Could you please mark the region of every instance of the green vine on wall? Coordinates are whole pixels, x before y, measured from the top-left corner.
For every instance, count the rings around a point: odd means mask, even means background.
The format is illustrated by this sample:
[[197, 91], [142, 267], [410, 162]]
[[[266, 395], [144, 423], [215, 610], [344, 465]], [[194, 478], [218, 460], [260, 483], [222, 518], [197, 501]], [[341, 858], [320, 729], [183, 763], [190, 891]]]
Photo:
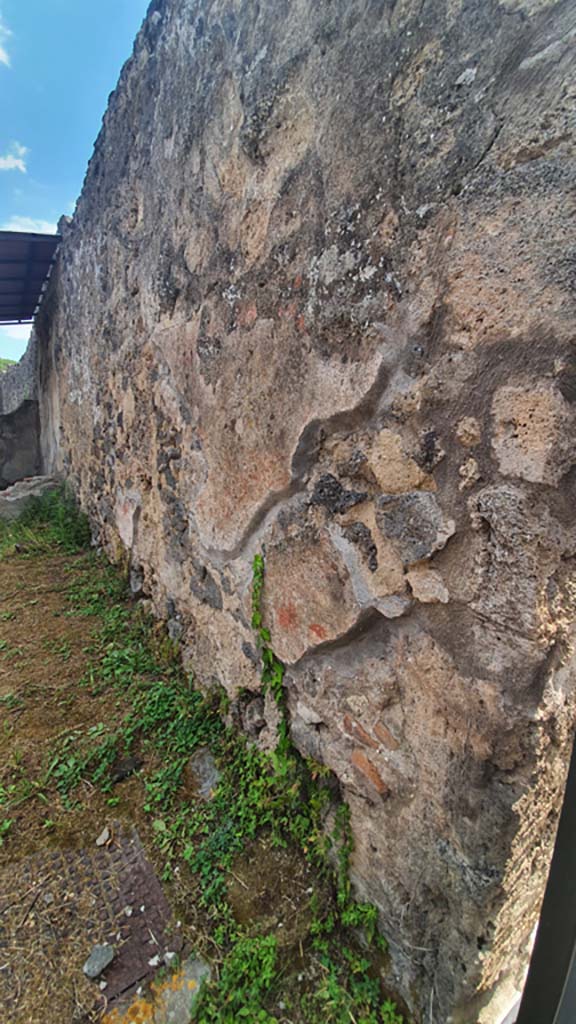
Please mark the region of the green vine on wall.
[[256, 633], [262, 664], [262, 670], [261, 679], [264, 692], [270, 692], [277, 704], [280, 711], [280, 721], [278, 731], [278, 738], [277, 755], [281, 754], [288, 755], [291, 747], [289, 736], [289, 723], [285, 695], [284, 684], [285, 667], [275, 654], [271, 646], [271, 635], [269, 629], [264, 626], [263, 621], [262, 602], [265, 572], [264, 557], [258, 553], [253, 562], [252, 626]]
[[[177, 646], [159, 632], [141, 609], [124, 600], [125, 582], [118, 570], [106, 565], [88, 547], [90, 535], [86, 522], [64, 495], [56, 492], [41, 499], [21, 521], [0, 526], [0, 556], [22, 543], [29, 558], [61, 551], [80, 551], [75, 571], [65, 583], [71, 614], [94, 625], [83, 684], [90, 687], [91, 699], [101, 698], [107, 718], [84, 729], [81, 725], [53, 743], [35, 780], [24, 779], [21, 794], [0, 786], [0, 845], [12, 839], [12, 806], [34, 793], [62, 804], [63, 814], [82, 797], [85, 778], [107, 794], [110, 807], [116, 807], [119, 797], [112, 795], [111, 765], [138, 749], [145, 753], [140, 782], [155, 844], [164, 861], [164, 878], [192, 879], [195, 930], [215, 950], [213, 978], [204, 988], [192, 1018], [199, 1024], [234, 1024], [241, 1020], [270, 1024], [287, 1018], [274, 1015], [281, 997], [296, 1020], [312, 1024], [403, 1024], [393, 1001], [383, 998], [374, 955], [365, 955], [361, 935], [378, 946], [376, 907], [352, 899], [349, 877], [352, 835], [347, 804], [335, 805], [329, 769], [309, 759], [305, 761], [290, 743], [284, 666], [276, 656], [261, 613], [266, 564], [260, 555], [254, 561], [253, 622], [262, 656], [262, 682], [280, 708], [278, 742], [273, 755], [259, 749], [224, 720], [228, 704], [221, 694], [205, 698], [182, 669]], [[307, 972], [302, 985], [290, 981], [276, 935], [260, 932], [258, 914], [248, 929], [236, 920], [227, 887], [237, 859], [252, 856], [251, 845], [262, 836], [273, 847], [296, 846], [314, 868], [301, 953]], [[194, 751], [209, 746], [221, 774], [209, 801], [191, 799], [185, 775]]]
[[[324, 812], [329, 801], [326, 788], [319, 785], [317, 780], [330, 774], [329, 770], [310, 759], [303, 761], [291, 743], [289, 722], [284, 684], [285, 667], [273, 651], [270, 630], [264, 626], [262, 606], [265, 577], [265, 563], [262, 554], [256, 554], [253, 561], [252, 626], [255, 631], [262, 661], [261, 678], [264, 692], [273, 695], [280, 711], [280, 720], [275, 762], [283, 775], [298, 774], [305, 777], [301, 790], [310, 794], [311, 804]], [[320, 852], [322, 866], [327, 870], [331, 860], [336, 860], [336, 890], [339, 922], [330, 918], [322, 922], [317, 934], [332, 932], [338, 923], [343, 926], [362, 929], [368, 943], [375, 941], [381, 949], [386, 948], [386, 940], [377, 932], [378, 910], [374, 904], [356, 901], [351, 895], [350, 864], [354, 846], [349, 806], [341, 801], [335, 812], [333, 829], [326, 835], [326, 845], [316, 844], [315, 850]]]

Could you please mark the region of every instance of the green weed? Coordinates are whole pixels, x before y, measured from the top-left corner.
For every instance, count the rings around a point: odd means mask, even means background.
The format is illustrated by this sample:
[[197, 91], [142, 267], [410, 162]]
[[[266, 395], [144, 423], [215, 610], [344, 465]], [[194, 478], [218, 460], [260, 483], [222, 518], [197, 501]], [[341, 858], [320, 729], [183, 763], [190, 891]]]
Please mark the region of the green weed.
[[277, 941], [273, 936], [259, 936], [252, 938], [243, 935], [235, 944], [223, 964], [218, 982], [207, 986], [192, 1020], [208, 1024], [233, 1024], [238, 1021], [262, 1024], [278, 1021], [263, 1008], [262, 1002], [277, 977], [278, 963]]
[[18, 695], [11, 692], [0, 697], [0, 707], [2, 707], [9, 711], [17, 710], [24, 706], [24, 700]]
[[0, 521], [0, 557], [11, 551], [17, 543], [23, 555], [27, 556], [50, 552], [55, 548], [72, 553], [87, 547], [90, 541], [90, 531], [87, 519], [80, 512], [72, 496], [65, 488], [61, 487], [30, 500], [22, 515], [15, 521]]
[[[93, 695], [105, 690], [110, 701], [119, 701], [119, 711], [89, 729], [75, 729], [60, 738], [45, 766], [42, 778], [34, 783], [21, 779], [0, 790], [0, 802], [7, 815], [18, 802], [56, 789], [65, 807], [72, 807], [80, 782], [87, 780], [109, 793], [112, 787], [111, 769], [115, 761], [136, 749], [145, 757], [142, 778], [155, 841], [164, 861], [164, 874], [168, 879], [176, 866], [188, 865], [199, 884], [199, 907], [211, 923], [211, 936], [218, 950], [218, 971], [201, 996], [193, 1019], [199, 1024], [231, 1024], [241, 1020], [263, 1024], [278, 1021], [272, 1010], [283, 994], [284, 969], [274, 936], [247, 933], [236, 923], [228, 900], [227, 879], [236, 857], [261, 835], [280, 847], [297, 844], [322, 880], [323, 896], [311, 895], [312, 922], [306, 943], [321, 971], [314, 990], [292, 995], [292, 1009], [310, 1024], [403, 1024], [394, 1004], [383, 999], [367, 948], [385, 946], [377, 931], [377, 908], [353, 900], [349, 878], [352, 838], [348, 807], [334, 804], [328, 769], [303, 757], [291, 746], [284, 688], [284, 667], [274, 652], [261, 610], [266, 565], [259, 554], [254, 561], [252, 619], [262, 659], [262, 687], [276, 699], [280, 712], [279, 740], [272, 754], [264, 753], [223, 722], [228, 703], [222, 694], [206, 700], [181, 670], [176, 646], [166, 638], [159, 639], [149, 620], [125, 600], [125, 579], [84, 548], [90, 539], [87, 525], [65, 494], [56, 492], [30, 511], [24, 522], [0, 532], [0, 555], [16, 542], [28, 544], [32, 553], [59, 549], [80, 552], [66, 583], [68, 615], [86, 621], [86, 651], [91, 661], [83, 681]], [[221, 776], [211, 801], [191, 800], [185, 785], [190, 756], [201, 747], [210, 747]], [[118, 803], [116, 795], [107, 797], [110, 807]], [[52, 829], [53, 819], [46, 819], [43, 828]]]
[[13, 819], [4, 819], [0, 821], [0, 848], [4, 845], [5, 840], [11, 828], [13, 823]]

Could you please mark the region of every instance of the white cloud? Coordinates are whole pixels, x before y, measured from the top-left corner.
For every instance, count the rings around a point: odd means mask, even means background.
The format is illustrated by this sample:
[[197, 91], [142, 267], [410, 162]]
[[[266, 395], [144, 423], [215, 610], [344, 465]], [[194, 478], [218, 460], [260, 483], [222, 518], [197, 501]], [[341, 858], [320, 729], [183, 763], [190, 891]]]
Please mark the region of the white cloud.
[[7, 152], [4, 156], [0, 156], [0, 170], [18, 170], [25, 174], [27, 170], [25, 159], [29, 151], [26, 147], [17, 142], [13, 142], [9, 147]]
[[31, 232], [45, 234], [57, 234], [57, 225], [51, 221], [23, 216], [13, 216], [0, 226], [0, 230], [23, 232]]
[[27, 342], [30, 336], [31, 326], [30, 324], [14, 324], [12, 325], [4, 325], [0, 327], [0, 336], [19, 342]]
[[0, 15], [0, 64], [4, 64], [5, 66], [10, 67], [10, 58], [6, 48], [7, 41], [11, 37], [12, 33], [8, 28]]

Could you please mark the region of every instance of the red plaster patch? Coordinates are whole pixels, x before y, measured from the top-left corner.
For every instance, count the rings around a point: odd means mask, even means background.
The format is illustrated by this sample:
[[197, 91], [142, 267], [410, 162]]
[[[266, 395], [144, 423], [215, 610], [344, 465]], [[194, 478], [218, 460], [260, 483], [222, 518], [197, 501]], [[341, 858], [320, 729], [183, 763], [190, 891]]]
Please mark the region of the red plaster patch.
[[295, 317], [298, 308], [298, 304], [295, 299], [293, 300], [285, 306], [278, 307], [278, 314], [280, 318], [291, 319]]
[[378, 744], [362, 726], [356, 720], [352, 719], [350, 715], [345, 714], [343, 721], [344, 729], [347, 734], [365, 745], [377, 750]]
[[400, 744], [383, 722], [379, 721], [374, 726], [374, 732], [381, 742], [387, 747], [392, 750], [395, 750], [399, 748]]
[[239, 325], [243, 327], [251, 327], [257, 319], [257, 308], [255, 303], [243, 305], [239, 311], [238, 320]]
[[322, 640], [327, 638], [328, 634], [325, 628], [321, 625], [317, 623], [313, 623], [308, 626], [310, 632], [311, 632], [317, 637]]
[[364, 777], [379, 794], [384, 800], [391, 794], [389, 788], [381, 777], [377, 769], [362, 750], [357, 749], [353, 751], [351, 761], [354, 766]]
[[290, 629], [295, 628], [298, 624], [298, 614], [294, 604], [291, 603], [278, 607], [276, 613], [276, 618], [279, 626], [284, 629]]

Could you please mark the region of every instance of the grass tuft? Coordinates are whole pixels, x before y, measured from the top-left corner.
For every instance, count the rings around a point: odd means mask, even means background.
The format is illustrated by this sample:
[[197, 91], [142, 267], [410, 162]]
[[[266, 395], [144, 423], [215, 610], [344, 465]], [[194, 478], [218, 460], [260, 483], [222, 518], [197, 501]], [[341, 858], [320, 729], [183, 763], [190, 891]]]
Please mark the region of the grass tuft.
[[62, 487], [45, 493], [39, 497], [31, 498], [22, 515], [16, 521], [5, 521], [0, 519], [0, 558], [14, 550], [16, 545], [27, 555], [37, 555], [57, 550], [72, 553], [82, 550], [90, 544], [90, 529], [88, 521], [79, 509], [71, 493], [66, 488]]
[[[53, 743], [40, 778], [0, 787], [0, 846], [12, 829], [12, 810], [22, 802], [39, 798], [52, 806], [56, 795], [68, 812], [81, 800], [84, 783], [110, 794], [113, 787], [111, 767], [121, 758], [141, 754], [143, 803], [166, 880], [192, 874], [199, 911], [209, 924], [215, 970], [194, 1011], [196, 1024], [229, 1024], [244, 1020], [264, 1024], [287, 1019], [316, 1024], [404, 1024], [395, 1004], [385, 998], [379, 980], [379, 962], [386, 945], [378, 932], [376, 907], [354, 900], [348, 876], [353, 845], [348, 806], [336, 802], [328, 770], [301, 757], [291, 744], [284, 688], [284, 667], [272, 650], [270, 634], [263, 624], [261, 605], [266, 570], [261, 555], [254, 562], [252, 621], [261, 651], [263, 688], [275, 698], [281, 715], [277, 745], [272, 753], [264, 753], [226, 723], [227, 700], [218, 694], [206, 699], [182, 669], [177, 648], [127, 596], [125, 579], [89, 549], [90, 533], [87, 522], [65, 491], [55, 491], [33, 503], [19, 522], [0, 526], [0, 556], [24, 545], [26, 558], [53, 552], [79, 553], [66, 587], [68, 614], [90, 627], [86, 652], [88, 663], [81, 683], [94, 698], [105, 698], [107, 714], [90, 726], [72, 726]], [[287, 984], [287, 967], [276, 936], [238, 922], [233, 913], [228, 886], [236, 861], [264, 837], [272, 848], [298, 849], [318, 882], [311, 890], [306, 909], [310, 922], [300, 944], [300, 957], [311, 965], [307, 985]], [[192, 754], [201, 748], [209, 748], [219, 769], [219, 781], [210, 801], [193, 798], [187, 778]], [[12, 694], [2, 699], [6, 710], [18, 707]], [[70, 656], [63, 640], [55, 650], [64, 660]], [[54, 829], [53, 817], [44, 819], [44, 830]]]

